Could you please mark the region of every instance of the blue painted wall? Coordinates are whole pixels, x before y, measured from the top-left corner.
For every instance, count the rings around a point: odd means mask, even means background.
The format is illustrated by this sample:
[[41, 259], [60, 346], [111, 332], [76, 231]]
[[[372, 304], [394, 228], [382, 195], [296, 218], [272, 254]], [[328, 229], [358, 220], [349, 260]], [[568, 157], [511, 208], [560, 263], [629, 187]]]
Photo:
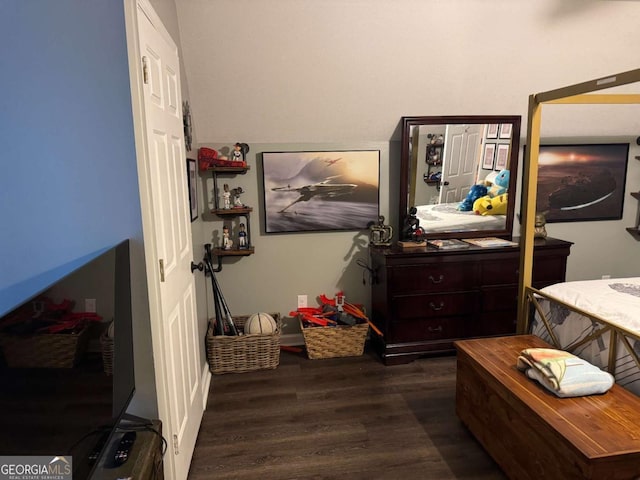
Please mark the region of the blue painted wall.
[[0, 179], [0, 315], [43, 289], [55, 278], [64, 274], [65, 264], [72, 268], [83, 257], [127, 238], [142, 238], [142, 229], [137, 179], [123, 6], [122, 1], [70, 0], [0, 0], [0, 144], [2, 148]]

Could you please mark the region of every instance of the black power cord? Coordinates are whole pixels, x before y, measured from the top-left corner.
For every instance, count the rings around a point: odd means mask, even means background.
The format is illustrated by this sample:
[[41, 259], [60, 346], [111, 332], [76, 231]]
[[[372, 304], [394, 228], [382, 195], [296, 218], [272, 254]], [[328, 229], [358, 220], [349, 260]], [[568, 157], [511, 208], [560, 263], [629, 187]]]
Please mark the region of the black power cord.
[[153, 433], [159, 437], [161, 441], [161, 454], [163, 459], [168, 447], [168, 442], [157, 429], [155, 429], [151, 423], [140, 423], [138, 424], [129, 424], [118, 427], [118, 430], [123, 432], [130, 431], [149, 431]]
[[[153, 433], [159, 437], [161, 442], [160, 445], [160, 451], [161, 457], [163, 460], [168, 448], [168, 443], [164, 436], [155, 428], [154, 428], [152, 423], [145, 423], [133, 423], [125, 425], [118, 427], [118, 430], [123, 431], [149, 431]], [[163, 462], [159, 460], [154, 467], [154, 478], [160, 478], [160, 470], [162, 467]]]
[[378, 281], [377, 274], [377, 270], [369, 266], [368, 263], [361, 259], [357, 259], [355, 263], [363, 269], [363, 273], [362, 282], [365, 286], [367, 282], [367, 272], [368, 274], [369, 284], [372, 285], [376, 284]]

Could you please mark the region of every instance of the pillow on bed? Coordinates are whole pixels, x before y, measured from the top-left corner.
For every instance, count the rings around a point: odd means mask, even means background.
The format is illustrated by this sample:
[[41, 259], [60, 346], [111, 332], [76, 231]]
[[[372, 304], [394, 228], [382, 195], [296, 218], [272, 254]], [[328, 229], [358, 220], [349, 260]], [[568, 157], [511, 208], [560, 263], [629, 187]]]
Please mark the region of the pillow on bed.
[[486, 176], [484, 180], [485, 184], [485, 185], [490, 186], [494, 184], [495, 183], [495, 179], [497, 176], [499, 172], [497, 171], [490, 171]]
[[487, 194], [492, 197], [500, 195], [507, 192], [509, 184], [510, 174], [509, 170], [504, 169], [499, 172], [492, 172], [485, 177], [485, 181], [488, 185], [488, 190]]

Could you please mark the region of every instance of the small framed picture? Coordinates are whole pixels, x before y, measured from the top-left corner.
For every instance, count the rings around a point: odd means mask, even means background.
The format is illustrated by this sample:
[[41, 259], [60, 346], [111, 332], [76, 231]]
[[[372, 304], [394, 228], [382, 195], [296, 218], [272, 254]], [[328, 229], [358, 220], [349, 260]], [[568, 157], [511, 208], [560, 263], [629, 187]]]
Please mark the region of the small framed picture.
[[508, 123], [506, 123], [500, 125], [500, 129], [499, 138], [502, 139], [510, 139], [512, 134], [512, 124]]
[[488, 124], [486, 137], [489, 139], [496, 139], [498, 138], [499, 124]]
[[494, 159], [496, 150], [496, 143], [486, 143], [484, 148], [484, 152], [482, 164], [482, 169], [493, 170]]
[[509, 152], [510, 146], [509, 144], [498, 144], [496, 154], [495, 170], [499, 171], [507, 168], [509, 156]]
[[197, 192], [197, 184], [196, 165], [196, 161], [193, 159], [187, 159], [187, 172], [188, 186], [189, 196], [190, 212], [191, 222], [195, 221], [198, 217]]

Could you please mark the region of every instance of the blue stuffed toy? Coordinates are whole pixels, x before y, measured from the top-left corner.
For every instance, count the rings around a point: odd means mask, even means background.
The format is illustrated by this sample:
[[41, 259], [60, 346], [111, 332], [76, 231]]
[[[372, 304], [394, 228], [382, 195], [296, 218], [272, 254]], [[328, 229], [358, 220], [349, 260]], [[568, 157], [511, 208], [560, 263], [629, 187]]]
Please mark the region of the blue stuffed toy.
[[477, 199], [487, 195], [488, 190], [486, 186], [478, 184], [474, 184], [470, 189], [465, 199], [458, 205], [457, 210], [462, 211], [472, 211], [474, 203]]
[[509, 184], [510, 176], [509, 170], [504, 170], [500, 171], [493, 181], [493, 185], [489, 187], [487, 194], [491, 196], [491, 197], [495, 197], [507, 192]]

